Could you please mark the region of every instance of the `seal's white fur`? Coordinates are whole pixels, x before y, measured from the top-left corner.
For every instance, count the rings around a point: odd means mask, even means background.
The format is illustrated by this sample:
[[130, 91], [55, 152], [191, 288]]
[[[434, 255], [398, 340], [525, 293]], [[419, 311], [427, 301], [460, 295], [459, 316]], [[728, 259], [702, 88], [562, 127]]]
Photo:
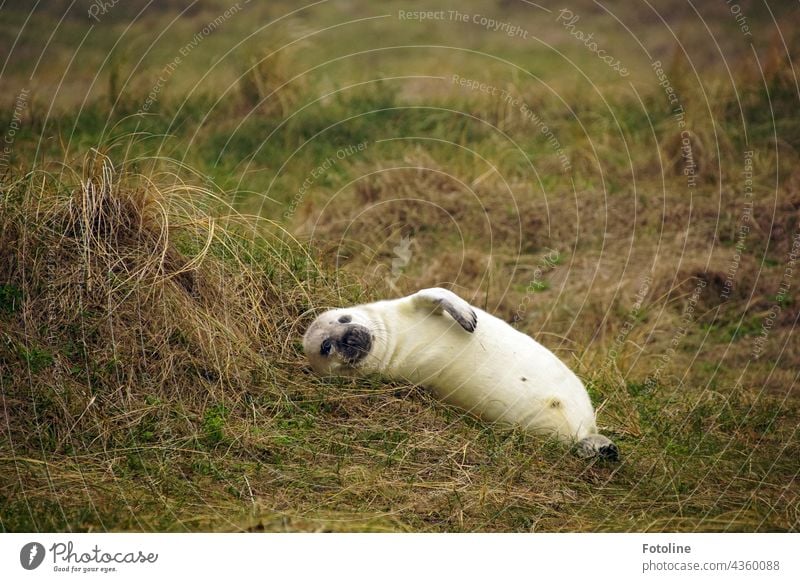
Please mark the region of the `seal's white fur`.
[[[401, 379], [429, 388], [441, 399], [488, 420], [518, 425], [529, 431], [554, 435], [567, 442], [579, 442], [579, 452], [585, 456], [597, 454], [616, 458], [616, 448], [608, 439], [597, 434], [594, 411], [587, 392], [578, 377], [548, 349], [498, 318], [469, 304], [450, 291], [436, 288], [423, 290], [408, 297], [328, 311], [317, 318], [304, 337], [304, 348], [315, 370], [321, 374], [361, 375], [377, 372], [391, 379]], [[337, 356], [335, 342], [330, 354], [320, 354], [320, 345], [324, 338], [340, 337], [342, 330], [354, 326], [368, 329], [373, 341], [360, 362], [348, 363]]]

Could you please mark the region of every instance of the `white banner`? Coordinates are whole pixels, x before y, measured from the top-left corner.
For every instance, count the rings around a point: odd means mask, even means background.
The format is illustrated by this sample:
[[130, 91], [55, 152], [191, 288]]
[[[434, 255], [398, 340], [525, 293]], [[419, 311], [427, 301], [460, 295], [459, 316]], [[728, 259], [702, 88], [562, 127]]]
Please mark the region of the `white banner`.
[[404, 581], [590, 580], [717, 580], [800, 581], [800, 537], [796, 534], [37, 534], [0, 534], [0, 579], [5, 580], [184, 580], [188, 575], [210, 581], [245, 580]]

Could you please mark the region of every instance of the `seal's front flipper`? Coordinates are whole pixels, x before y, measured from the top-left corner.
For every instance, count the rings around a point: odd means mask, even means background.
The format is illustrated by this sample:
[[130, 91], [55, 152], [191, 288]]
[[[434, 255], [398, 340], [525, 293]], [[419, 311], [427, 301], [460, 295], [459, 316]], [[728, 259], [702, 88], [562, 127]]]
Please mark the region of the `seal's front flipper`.
[[473, 332], [477, 326], [477, 315], [470, 304], [451, 291], [441, 288], [431, 288], [419, 291], [410, 297], [415, 308], [428, 309], [432, 309], [435, 314], [441, 314], [445, 311], [468, 332]]

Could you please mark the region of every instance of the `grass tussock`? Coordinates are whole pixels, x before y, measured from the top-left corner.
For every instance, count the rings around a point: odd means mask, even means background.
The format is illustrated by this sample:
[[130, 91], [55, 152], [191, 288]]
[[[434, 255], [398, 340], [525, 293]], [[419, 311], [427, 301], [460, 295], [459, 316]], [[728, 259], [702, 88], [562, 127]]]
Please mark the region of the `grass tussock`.
[[[5, 470], [17, 463], [21, 450], [36, 455], [45, 468], [51, 455], [62, 458], [114, 451], [121, 457], [122, 471], [145, 467], [141, 457], [158, 451], [213, 447], [227, 441], [225, 424], [231, 411], [262, 397], [280, 406], [287, 383], [277, 382], [276, 362], [297, 357], [291, 340], [309, 304], [312, 260], [285, 242], [248, 242], [245, 226], [234, 213], [215, 220], [204, 208], [217, 199], [214, 192], [186, 184], [170, 173], [148, 178], [114, 166], [109, 158], [95, 150], [82, 164], [82, 174], [62, 176], [36, 171], [4, 183], [0, 203], [0, 293], [2, 304], [0, 375], [4, 405], [3, 464]], [[110, 478], [120, 469], [115, 458], [104, 470]], [[5, 479], [3, 497], [12, 494]], [[39, 525], [30, 514], [24, 524]]]
[[84, 166], [85, 175], [71, 187], [48, 174], [31, 173], [5, 188], [2, 210], [3, 279], [21, 303], [12, 305], [9, 324], [22, 324], [26, 335], [5, 338], [18, 355], [35, 350], [35, 345], [65, 340], [58, 353], [51, 354], [53, 375], [63, 380], [73, 376], [89, 380], [88, 391], [123, 404], [135, 394], [159, 397], [197, 393], [191, 384], [194, 380], [241, 391], [265, 372], [261, 352], [265, 338], [277, 336], [276, 310], [293, 308], [284, 301], [301, 300], [302, 285], [297, 286], [298, 293], [277, 303], [276, 281], [252, 269], [242, 269], [242, 260], [254, 261], [231, 225], [223, 226], [199, 209], [197, 196], [212, 199], [214, 194], [173, 179], [160, 187], [141, 177], [117, 173], [108, 157], [95, 153]]
[[292, 49], [284, 46], [265, 52], [259, 57], [251, 57], [248, 68], [242, 73], [238, 81], [239, 96], [246, 111], [255, 112], [268, 118], [284, 119], [302, 103], [302, 96], [307, 92], [307, 83], [303, 75], [296, 75], [290, 64], [290, 58], [286, 53]]

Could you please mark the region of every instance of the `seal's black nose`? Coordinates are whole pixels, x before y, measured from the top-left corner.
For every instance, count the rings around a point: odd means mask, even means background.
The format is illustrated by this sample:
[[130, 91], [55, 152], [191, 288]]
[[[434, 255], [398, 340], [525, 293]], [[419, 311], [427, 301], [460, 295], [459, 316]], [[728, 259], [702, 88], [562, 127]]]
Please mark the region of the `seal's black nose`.
[[372, 346], [372, 338], [368, 329], [360, 325], [350, 325], [336, 344], [337, 350], [345, 360], [352, 364], [357, 362], [364, 358], [369, 352]]

